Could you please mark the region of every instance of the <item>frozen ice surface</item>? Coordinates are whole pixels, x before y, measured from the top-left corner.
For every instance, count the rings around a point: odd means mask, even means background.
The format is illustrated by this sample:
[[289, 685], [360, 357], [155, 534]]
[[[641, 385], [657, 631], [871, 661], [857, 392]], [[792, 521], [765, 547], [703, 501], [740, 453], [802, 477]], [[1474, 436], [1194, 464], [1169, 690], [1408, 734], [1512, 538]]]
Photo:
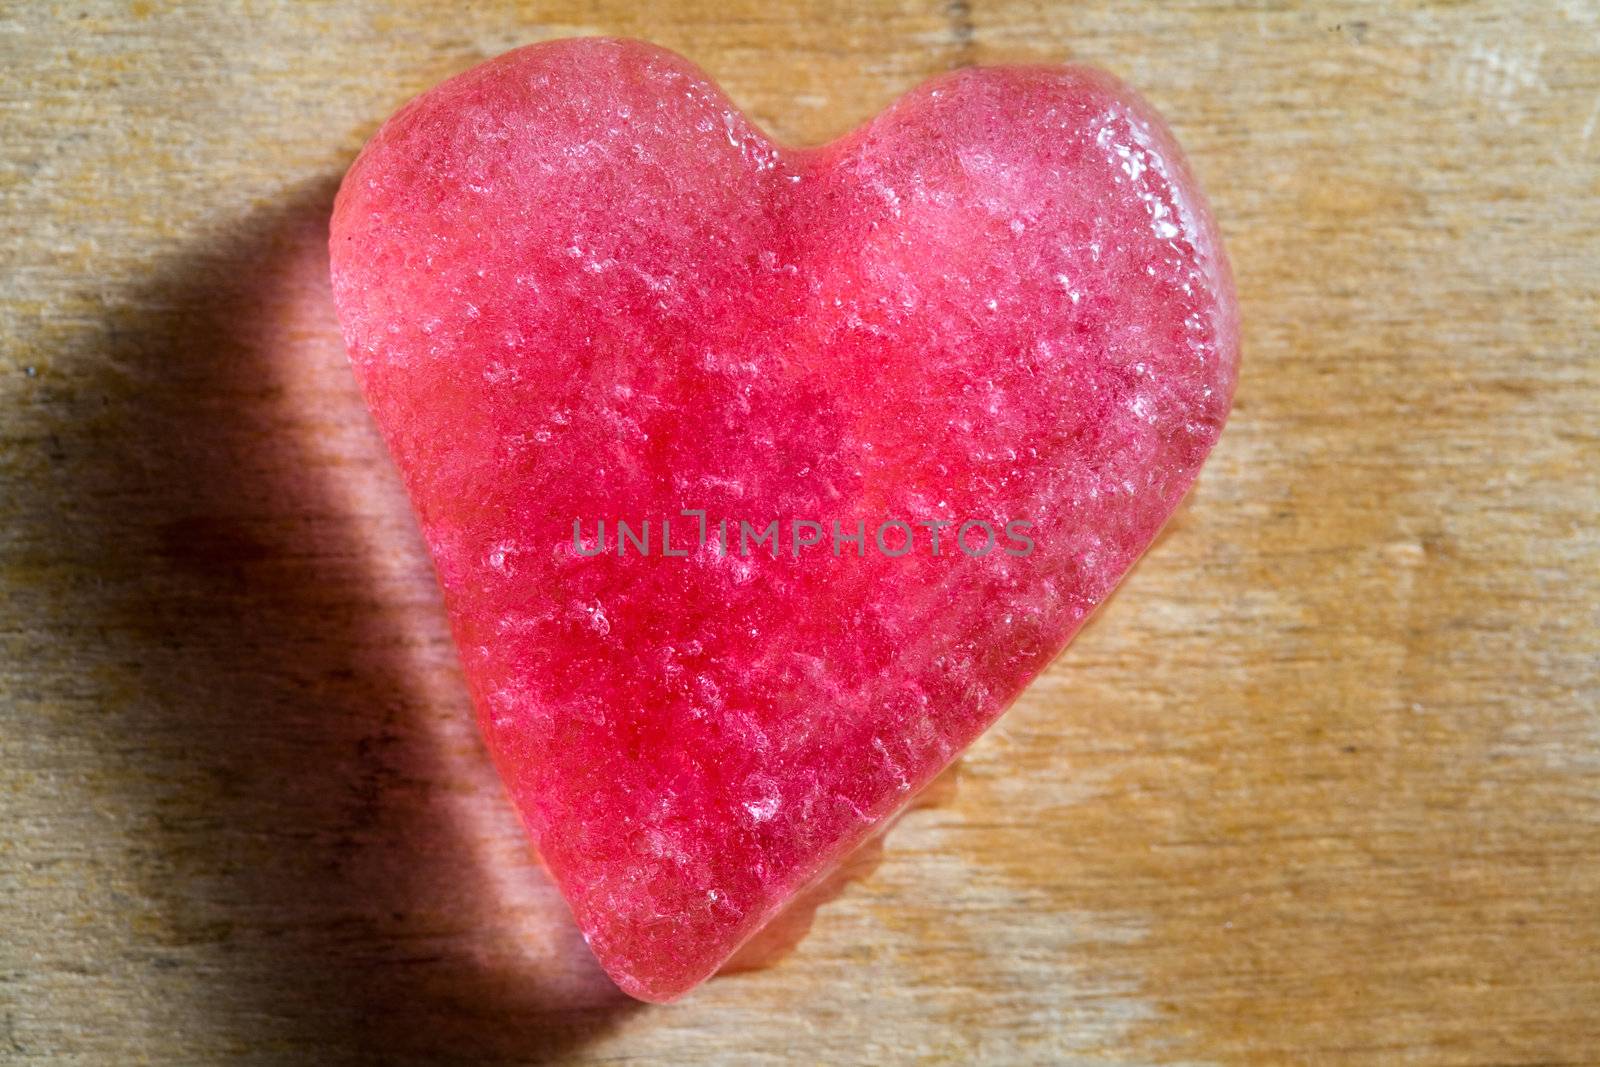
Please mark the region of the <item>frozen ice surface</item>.
[[[436, 563], [484, 734], [522, 816], [599, 960], [630, 994], [671, 1000], [709, 975], [797, 891], [836, 863], [981, 733], [1064, 645], [1147, 546], [1193, 481], [1228, 412], [1238, 362], [1234, 296], [1214, 225], [1172, 139], [1150, 108], [1104, 73], [1064, 67], [969, 68], [920, 86], [864, 127], [820, 149], [775, 146], [685, 59], [639, 42], [587, 39], [530, 46], [475, 68], [406, 105], [371, 141], [344, 181], [331, 227], [334, 289], [352, 363], [404, 478]], [[909, 523], [914, 550], [894, 557], [878, 550], [873, 534], [888, 519]], [[739, 554], [740, 520], [757, 535], [778, 519], [780, 551]], [[955, 547], [968, 520], [988, 523], [999, 543], [981, 556]], [[619, 520], [651, 536], [651, 554], [616, 547]], [[826, 530], [819, 546], [790, 551], [795, 519]], [[866, 539], [833, 552], [832, 524]], [[1024, 521], [1032, 552], [1002, 531]]]

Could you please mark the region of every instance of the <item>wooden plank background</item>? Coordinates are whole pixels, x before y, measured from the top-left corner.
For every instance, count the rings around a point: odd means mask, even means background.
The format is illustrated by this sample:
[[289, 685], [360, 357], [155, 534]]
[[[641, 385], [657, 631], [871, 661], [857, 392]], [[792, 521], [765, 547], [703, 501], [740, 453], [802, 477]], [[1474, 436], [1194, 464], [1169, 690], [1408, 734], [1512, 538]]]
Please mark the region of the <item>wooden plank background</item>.
[[[1593, 3], [939, 3], [620, 2], [194, 6], [87, 1], [0, 8], [0, 1060], [23, 1063], [430, 1062], [445, 1059], [596, 1062], [1572, 1064], [1600, 1060], [1600, 355], [1600, 5]], [[426, 560], [332, 332], [322, 241], [336, 179], [377, 124], [410, 95], [501, 50], [539, 39], [595, 32], [647, 37], [691, 56], [778, 138], [813, 143], [845, 130], [921, 79], [959, 64], [1025, 60], [1094, 61], [1133, 81], [1172, 121], [1213, 201], [1239, 277], [1246, 357], [1235, 417], [1188, 507], [1093, 625], [965, 760], [954, 783], [890, 834], [882, 861], [819, 911], [810, 937], [774, 966], [720, 978], [671, 1008], [630, 1004], [600, 976], [526, 848], [476, 740]]]

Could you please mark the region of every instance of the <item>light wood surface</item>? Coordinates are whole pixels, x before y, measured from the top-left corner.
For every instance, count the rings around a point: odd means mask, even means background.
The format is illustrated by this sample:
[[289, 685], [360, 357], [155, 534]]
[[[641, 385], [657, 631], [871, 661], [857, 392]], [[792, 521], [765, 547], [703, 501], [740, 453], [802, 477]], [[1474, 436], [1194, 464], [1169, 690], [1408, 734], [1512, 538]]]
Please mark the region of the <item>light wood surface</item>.
[[[1600, 84], [1600, 3], [1054, 5], [1006, 0], [789, 6], [767, 2], [179, 7], [87, 1], [0, 9], [0, 1061], [96, 1064], [492, 1060], [600, 1062], [1572, 1064], [1600, 1060]], [[397, 483], [360, 406], [330, 316], [322, 241], [334, 184], [362, 142], [408, 96], [495, 53], [536, 39], [593, 32], [647, 37], [693, 57], [778, 138], [815, 143], [844, 130], [923, 78], [964, 62], [1093, 61], [1131, 80], [1170, 118], [1212, 200], [1239, 276], [1246, 356], [1235, 416], [1188, 506], [1100, 616], [963, 763], [954, 785], [890, 833], [882, 861], [820, 910], [809, 938], [774, 966], [715, 979], [682, 1004], [658, 1009], [628, 1003], [600, 976], [528, 850], [478, 745], [429, 570]]]

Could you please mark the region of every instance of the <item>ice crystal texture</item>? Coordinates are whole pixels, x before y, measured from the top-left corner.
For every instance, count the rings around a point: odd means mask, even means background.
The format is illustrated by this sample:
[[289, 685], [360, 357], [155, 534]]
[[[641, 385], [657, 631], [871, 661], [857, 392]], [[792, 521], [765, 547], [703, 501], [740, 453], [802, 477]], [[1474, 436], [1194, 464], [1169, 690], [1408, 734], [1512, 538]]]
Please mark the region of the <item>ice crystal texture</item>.
[[[979, 736], [1065, 644], [1155, 537], [1221, 432], [1236, 378], [1236, 314], [1228, 270], [1207, 210], [1168, 131], [1148, 106], [1101, 72], [1062, 67], [968, 69], [931, 80], [862, 128], [818, 149], [778, 147], [680, 56], [636, 42], [588, 39], [533, 46], [495, 58], [403, 107], [372, 139], [345, 179], [332, 220], [333, 285], [352, 362], [431, 546], [482, 730], [519, 811], [593, 950], [615, 980], [635, 997], [673, 999], [708, 976], [783, 904], [839, 861]], [[738, 524], [780, 522], [776, 557], [767, 543], [741, 553]], [[874, 543], [885, 521], [909, 523], [912, 550], [892, 555]], [[615, 534], [650, 524], [650, 554]], [[892, 526], [884, 543], [900, 552], [907, 530]]]

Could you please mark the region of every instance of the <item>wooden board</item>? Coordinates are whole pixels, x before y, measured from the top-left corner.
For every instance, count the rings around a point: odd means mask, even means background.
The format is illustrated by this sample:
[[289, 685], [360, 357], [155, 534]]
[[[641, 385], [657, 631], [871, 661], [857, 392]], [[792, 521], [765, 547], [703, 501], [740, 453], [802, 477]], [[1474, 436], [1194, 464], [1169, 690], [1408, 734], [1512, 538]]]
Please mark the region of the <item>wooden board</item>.
[[[0, 10], [0, 1060], [99, 1063], [561, 1060], [580, 1062], [1572, 1064], [1600, 1059], [1600, 354], [1600, 4], [1054, 4], [1013, 0], [913, 3], [623, 3], [172, 6], [85, 1]], [[1023, 60], [1095, 61], [1133, 81], [1171, 119], [1215, 205], [1239, 277], [1246, 358], [1235, 416], [1191, 503], [1097, 620], [965, 761], [953, 787], [890, 834], [882, 862], [819, 912], [811, 936], [776, 966], [718, 979], [672, 1008], [629, 1004], [601, 978], [526, 848], [477, 744], [425, 556], [343, 364], [322, 274], [325, 219], [337, 178], [375, 126], [408, 96], [501, 50], [542, 38], [603, 32], [647, 37], [694, 57], [779, 138], [814, 143], [848, 128], [921, 79], [959, 64]]]

